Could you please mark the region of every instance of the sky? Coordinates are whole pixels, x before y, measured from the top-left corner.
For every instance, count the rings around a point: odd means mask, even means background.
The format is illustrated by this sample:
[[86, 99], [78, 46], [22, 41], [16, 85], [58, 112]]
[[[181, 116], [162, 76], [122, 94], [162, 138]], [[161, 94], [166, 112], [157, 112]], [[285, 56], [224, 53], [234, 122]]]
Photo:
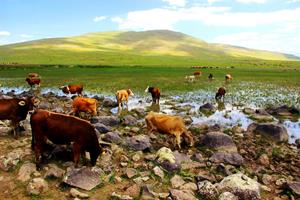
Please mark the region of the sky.
[[45, 38], [75, 36], [91, 32], [97, 32], [123, 30], [138, 31], [162, 29], [166, 29], [181, 32], [206, 41], [212, 43], [222, 43], [251, 48], [274, 51], [292, 54], [300, 56], [300, 0], [0, 0], [0, 45], [39, 39]]

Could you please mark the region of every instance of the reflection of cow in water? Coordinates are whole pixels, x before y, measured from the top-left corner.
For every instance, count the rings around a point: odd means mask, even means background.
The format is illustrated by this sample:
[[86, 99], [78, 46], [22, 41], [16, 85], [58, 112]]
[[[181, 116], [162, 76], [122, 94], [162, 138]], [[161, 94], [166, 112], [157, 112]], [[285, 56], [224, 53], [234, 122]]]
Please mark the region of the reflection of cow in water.
[[157, 87], [150, 87], [148, 86], [145, 90], [145, 92], [147, 92], [151, 93], [152, 97], [152, 102], [155, 103], [159, 104], [160, 96], [160, 89]]
[[80, 157], [85, 158], [85, 152], [88, 151], [90, 155], [91, 163], [93, 165], [95, 165], [98, 157], [102, 151], [99, 144], [95, 129], [89, 122], [76, 117], [52, 112], [44, 110], [36, 110], [31, 116], [30, 120], [32, 131], [32, 148], [35, 153], [36, 163], [37, 169], [41, 169], [41, 163], [42, 155], [45, 150], [46, 145], [46, 141], [49, 140], [55, 144], [72, 144], [73, 148], [73, 157], [75, 166], [78, 166], [80, 159]]

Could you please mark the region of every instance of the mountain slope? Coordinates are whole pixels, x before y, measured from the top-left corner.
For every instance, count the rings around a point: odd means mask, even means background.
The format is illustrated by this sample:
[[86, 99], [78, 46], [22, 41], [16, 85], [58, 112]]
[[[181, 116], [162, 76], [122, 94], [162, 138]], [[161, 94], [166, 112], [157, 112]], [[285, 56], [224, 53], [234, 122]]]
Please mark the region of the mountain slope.
[[162, 64], [169, 65], [196, 64], [200, 62], [207, 61], [223, 62], [230, 60], [253, 59], [276, 60], [298, 60], [299, 58], [284, 54], [273, 52], [256, 50], [220, 44], [210, 44], [182, 33], [164, 30], [155, 30], [157, 31], [129, 32], [109, 32], [91, 33], [73, 37], [63, 38], [44, 39], [27, 42], [8, 45], [0, 46], [0, 63], [9, 63], [13, 62], [25, 64], [93, 64], [116, 65], [157, 65]]

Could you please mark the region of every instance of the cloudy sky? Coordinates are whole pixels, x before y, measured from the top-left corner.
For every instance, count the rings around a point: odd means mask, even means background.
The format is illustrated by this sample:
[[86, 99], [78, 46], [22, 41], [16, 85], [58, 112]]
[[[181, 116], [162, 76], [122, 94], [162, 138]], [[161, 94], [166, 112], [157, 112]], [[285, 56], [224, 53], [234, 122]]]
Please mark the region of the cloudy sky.
[[223, 43], [252, 48], [276, 51], [294, 54], [300, 57], [300, 0], [0, 0], [0, 45], [43, 38], [54, 37], [61, 37], [77, 35], [89, 32], [93, 32], [117, 30], [132, 30], [137, 31], [159, 29], [167, 29], [182, 32], [204, 40], [208, 42]]

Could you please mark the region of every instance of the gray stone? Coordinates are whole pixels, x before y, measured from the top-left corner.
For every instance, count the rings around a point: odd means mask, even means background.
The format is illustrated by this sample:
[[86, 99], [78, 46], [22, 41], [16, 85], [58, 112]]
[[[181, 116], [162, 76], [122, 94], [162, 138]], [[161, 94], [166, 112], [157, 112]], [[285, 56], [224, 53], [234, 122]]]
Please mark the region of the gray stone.
[[3, 156], [0, 156], [0, 169], [2, 169], [4, 171], [8, 171], [15, 168], [17, 164], [21, 161], [22, 157], [22, 150], [18, 149], [14, 151], [7, 154]]
[[114, 116], [98, 116], [96, 117], [92, 117], [91, 122], [91, 123], [95, 124], [96, 123], [101, 123], [107, 126], [115, 126], [120, 124], [120, 121], [118, 117]]
[[195, 196], [193, 191], [189, 190], [185, 190], [171, 189], [170, 192], [170, 196], [171, 196], [173, 200], [197, 200], [197, 198]]
[[104, 172], [99, 168], [95, 167], [92, 168], [88, 167], [82, 167], [82, 168], [75, 169], [77, 168], [71, 168], [65, 175], [63, 179], [63, 182], [69, 185], [80, 188], [80, 189], [89, 190], [93, 189], [94, 188], [101, 183], [101, 181], [100, 176], [103, 175]]
[[157, 166], [153, 168], [153, 170], [154, 174], [158, 176], [163, 180], [164, 178], [164, 171], [159, 167]]
[[17, 180], [22, 181], [20, 182], [25, 182], [29, 180], [32, 173], [37, 172], [36, 169], [36, 165], [33, 163], [26, 163], [22, 165], [19, 170]]
[[118, 144], [122, 143], [122, 139], [119, 134], [118, 132], [109, 132], [105, 134], [103, 138], [104, 141], [113, 143]]
[[155, 192], [153, 192], [152, 187], [149, 185], [144, 185], [142, 188], [142, 190], [141, 199], [146, 200], [150, 200], [155, 199], [156, 195], [157, 196]]
[[214, 113], [216, 110], [216, 109], [212, 104], [208, 103], [205, 104], [201, 106], [200, 106], [199, 110], [204, 114], [206, 115], [210, 115]]
[[205, 135], [203, 140], [203, 144], [208, 147], [211, 148], [218, 150], [230, 152], [236, 152], [237, 150], [236, 146], [231, 137], [221, 132], [210, 132]]
[[289, 136], [285, 127], [281, 125], [280, 125], [264, 123], [262, 124], [252, 124], [248, 125], [250, 126], [253, 133], [259, 134], [268, 138], [270, 138], [275, 141], [278, 142], [287, 142], [289, 137]]
[[0, 127], [0, 136], [3, 136], [13, 134], [13, 128], [9, 127]]
[[216, 186], [214, 185], [210, 182], [206, 180], [204, 181], [198, 182], [197, 185], [198, 189], [198, 193], [203, 197], [207, 199], [216, 199], [219, 194], [219, 192]]
[[300, 182], [298, 181], [293, 181], [291, 182], [287, 182], [287, 185], [290, 190], [297, 196], [295, 197], [300, 197]]
[[243, 158], [239, 153], [235, 152], [230, 153], [222, 152], [215, 152], [209, 159], [210, 161], [216, 163], [227, 163], [232, 165], [239, 166], [243, 164], [244, 163], [244, 159]]
[[89, 198], [89, 195], [78, 191], [77, 189], [73, 188], [70, 190], [70, 195], [74, 198]]
[[47, 165], [48, 169], [44, 175], [44, 178], [50, 178], [52, 177], [61, 179], [59, 178], [62, 178], [64, 175], [65, 171], [57, 166], [58, 165], [53, 164], [49, 164]]
[[111, 127], [105, 125], [101, 123], [95, 123], [97, 124], [93, 124], [96, 129], [101, 133], [106, 133], [111, 131]]
[[139, 135], [131, 137], [130, 137], [126, 139], [127, 146], [131, 149], [135, 150], [136, 151], [142, 151], [148, 149], [152, 148], [151, 147], [150, 139], [149, 136], [145, 135]]
[[104, 98], [103, 103], [102, 103], [104, 107], [114, 107], [118, 106], [117, 102], [112, 100], [113, 99], [108, 98]]
[[125, 115], [127, 116], [123, 117], [122, 122], [124, 125], [128, 126], [132, 126], [137, 124], [137, 119], [131, 115]]
[[127, 177], [130, 178], [131, 178], [137, 175], [138, 173], [138, 171], [136, 169], [132, 168], [127, 168], [125, 174], [126, 172]]
[[112, 197], [123, 200], [133, 200], [133, 197], [132, 197], [128, 195], [122, 195], [118, 194], [115, 192], [114, 191], [111, 195], [111, 197]]
[[47, 191], [48, 191], [48, 184], [44, 179], [40, 178], [35, 178], [31, 180], [27, 187], [27, 192], [31, 195], [39, 195]]
[[176, 176], [173, 176], [170, 180], [172, 187], [173, 188], [178, 188], [183, 185], [185, 184], [185, 182], [182, 178], [182, 177], [178, 175], [174, 175]]
[[218, 200], [239, 200], [238, 197], [233, 194], [229, 192], [225, 192], [220, 195]]

